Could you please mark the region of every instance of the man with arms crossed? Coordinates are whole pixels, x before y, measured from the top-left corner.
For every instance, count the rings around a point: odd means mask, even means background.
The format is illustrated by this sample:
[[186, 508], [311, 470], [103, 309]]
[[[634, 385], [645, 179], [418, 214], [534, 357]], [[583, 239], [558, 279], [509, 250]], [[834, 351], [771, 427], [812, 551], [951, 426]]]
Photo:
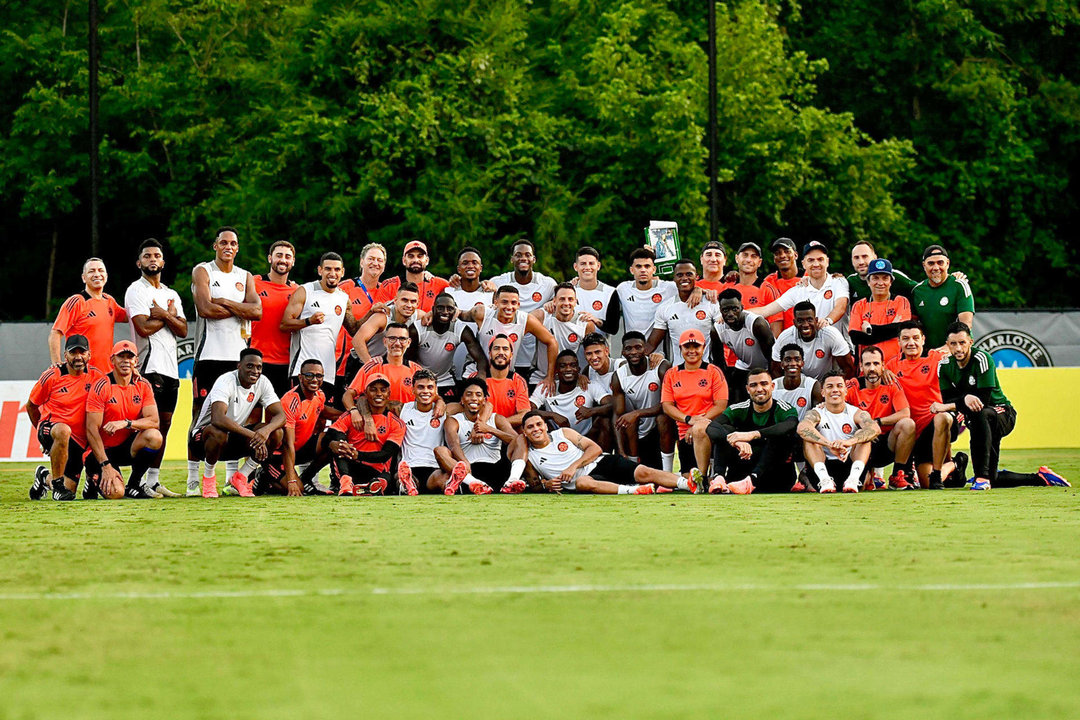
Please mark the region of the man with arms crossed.
[[130, 285], [125, 293], [124, 303], [139, 359], [139, 374], [151, 385], [157, 410], [162, 442], [147, 471], [145, 486], [150, 494], [172, 497], [178, 496], [160, 483], [160, 468], [178, 397], [179, 375], [177, 356], [177, 338], [186, 338], [188, 326], [179, 294], [161, 282], [160, 277], [164, 267], [163, 248], [158, 240], [151, 238], [141, 243], [136, 264], [142, 276]]
[[[163, 442], [152, 388], [146, 380], [135, 374], [137, 355], [134, 343], [125, 340], [116, 343], [112, 349], [110, 374], [95, 382], [87, 399], [86, 414], [86, 428], [89, 447], [85, 459], [87, 478], [83, 491], [83, 499], [95, 499], [100, 496], [107, 499], [134, 498], [156, 498], [162, 496], [144, 485], [143, 478]], [[132, 469], [126, 486], [117, 466], [130, 465]]]
[[809, 411], [798, 425], [798, 433], [803, 442], [803, 454], [817, 476], [819, 493], [836, 493], [836, 479], [846, 476], [842, 486], [845, 493], [858, 493], [862, 484], [862, 479], [871, 451], [871, 443], [880, 433], [879, 426], [867, 412], [847, 403], [845, 377], [841, 371], [830, 371], [823, 379], [824, 402]]
[[104, 371], [109, 369], [108, 357], [113, 343], [115, 323], [126, 322], [128, 318], [125, 310], [118, 305], [114, 299], [103, 290], [108, 278], [104, 262], [99, 258], [89, 258], [83, 265], [82, 278], [84, 285], [83, 291], [68, 298], [62, 306], [49, 335], [49, 348], [51, 361], [55, 366], [63, 361], [61, 350], [65, 337], [78, 334], [87, 337], [90, 345], [90, 359], [102, 364], [98, 369]]

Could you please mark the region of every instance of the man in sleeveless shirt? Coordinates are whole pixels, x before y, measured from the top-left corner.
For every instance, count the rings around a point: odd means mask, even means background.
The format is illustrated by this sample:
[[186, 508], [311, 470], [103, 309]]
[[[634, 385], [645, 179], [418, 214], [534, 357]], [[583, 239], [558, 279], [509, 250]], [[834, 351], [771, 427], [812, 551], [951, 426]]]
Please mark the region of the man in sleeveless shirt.
[[809, 411], [798, 426], [798, 433], [803, 442], [805, 459], [811, 464], [818, 483], [818, 493], [836, 493], [836, 480], [843, 479], [843, 493], [856, 493], [860, 490], [864, 473], [871, 454], [871, 443], [880, 433], [880, 427], [867, 412], [847, 403], [845, 399], [847, 391], [844, 372], [831, 370], [823, 379], [824, 402]]

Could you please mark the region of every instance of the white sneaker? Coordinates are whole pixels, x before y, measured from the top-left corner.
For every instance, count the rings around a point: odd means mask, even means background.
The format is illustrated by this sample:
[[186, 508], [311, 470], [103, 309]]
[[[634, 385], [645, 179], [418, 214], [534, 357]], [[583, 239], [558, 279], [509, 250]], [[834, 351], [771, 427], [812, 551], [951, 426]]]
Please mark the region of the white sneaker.
[[819, 493], [824, 494], [831, 493], [835, 493], [836, 489], [835, 482], [831, 479], [819, 482]]
[[844, 493], [859, 493], [859, 482], [855, 479], [850, 478], [844, 482], [843, 489]]
[[192, 480], [189, 476], [187, 483], [186, 495], [189, 497], [201, 497], [201, 483], [199, 478]]

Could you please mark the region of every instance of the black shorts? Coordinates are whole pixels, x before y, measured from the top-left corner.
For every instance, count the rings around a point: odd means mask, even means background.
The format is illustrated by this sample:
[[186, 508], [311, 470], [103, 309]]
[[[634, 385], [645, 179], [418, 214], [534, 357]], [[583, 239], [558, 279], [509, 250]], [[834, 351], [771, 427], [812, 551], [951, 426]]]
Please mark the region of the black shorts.
[[193, 398], [198, 402], [205, 400], [217, 379], [222, 375], [238, 368], [238, 361], [208, 360], [202, 360], [194, 363], [192, 379]]
[[289, 368], [289, 364], [273, 364], [263, 363], [262, 373], [270, 382], [279, 398], [287, 392], [294, 386], [294, 382], [289, 376], [288, 372]]
[[[76, 481], [81, 475], [83, 467], [83, 458], [85, 454], [85, 450], [73, 437], [69, 437], [68, 446], [68, 457], [64, 470], [64, 476]], [[45, 421], [38, 424], [37, 438], [44, 453], [48, 455], [52, 449], [54, 441], [51, 435], [51, 429], [56, 423]]]
[[871, 445], [871, 452], [867, 465], [872, 468], [877, 468], [892, 464], [895, 460], [895, 452], [888, 447], [888, 434], [881, 434]]
[[442, 398], [444, 402], [448, 404], [454, 402], [458, 402], [459, 398], [459, 392], [457, 384], [454, 384], [441, 386], [437, 388], [438, 397]]
[[[132, 452], [132, 446], [137, 435], [133, 433], [123, 443], [105, 450], [107, 458], [114, 466], [131, 466], [133, 457]], [[84, 462], [88, 476], [100, 475], [101, 467], [92, 451], [87, 450], [85, 457]]]
[[431, 475], [441, 470], [437, 467], [410, 467], [413, 476], [418, 490], [420, 494], [442, 494], [442, 489], [432, 489], [428, 487], [428, 481]]
[[[251, 449], [248, 438], [236, 433], [228, 433], [227, 442], [220, 455], [218, 461], [239, 460], [251, 456]], [[188, 448], [193, 457], [205, 459], [205, 446], [204, 429], [200, 429], [193, 435], [189, 437]], [[244, 427], [252, 431], [257, 429], [257, 424], [249, 424]]]
[[610, 454], [604, 454], [599, 459], [596, 465], [588, 475], [596, 480], [605, 481], [621, 484], [628, 484], [635, 483], [634, 477], [638, 464], [623, 457]]
[[142, 376], [150, 383], [153, 390], [155, 400], [159, 413], [174, 413], [178, 398], [179, 380], [159, 373], [147, 373]]
[[643, 437], [639, 437], [637, 441], [638, 445], [638, 457], [641, 464], [657, 469], [662, 469], [662, 458], [661, 453], [659, 428], [654, 425], [653, 429]]
[[[932, 463], [933, 459], [933, 421], [923, 429], [917, 438], [913, 450], [912, 457], [914, 464]], [[955, 442], [959, 435], [960, 427], [955, 414], [952, 412], [954, 421], [951, 427], [950, 438], [950, 442]]]
[[481, 462], [471, 463], [471, 474], [479, 480], [487, 484], [496, 492], [500, 491], [507, 481], [509, 473], [509, 461], [505, 457], [497, 463], [483, 463]]

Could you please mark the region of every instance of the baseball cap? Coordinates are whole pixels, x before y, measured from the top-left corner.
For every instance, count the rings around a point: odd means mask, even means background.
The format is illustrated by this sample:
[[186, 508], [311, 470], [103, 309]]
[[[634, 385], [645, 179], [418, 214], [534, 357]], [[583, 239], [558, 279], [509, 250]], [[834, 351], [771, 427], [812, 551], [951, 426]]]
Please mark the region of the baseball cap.
[[774, 251], [781, 247], [787, 247], [793, 251], [797, 251], [796, 245], [792, 239], [785, 237], [779, 237], [771, 243], [770, 249]]
[[65, 350], [68, 351], [76, 349], [89, 350], [89, 344], [88, 340], [84, 335], [78, 334], [74, 334], [67, 337], [65, 345]]
[[828, 251], [826, 246], [822, 242], [814, 240], [805, 244], [803, 248], [803, 254], [804, 256], [813, 250], [819, 250], [827, 255]]
[[719, 250], [726, 258], [726, 251], [723, 245], [718, 241], [709, 241], [705, 243], [702, 249], [702, 253], [708, 250]]
[[137, 356], [137, 349], [134, 343], [128, 340], [121, 340], [114, 344], [112, 348], [111, 355], [115, 355], [125, 352], [127, 352]]
[[887, 274], [891, 276], [893, 275], [893, 268], [891, 263], [889, 260], [881, 258], [876, 258], [868, 263], [867, 275], [880, 274]]
[[370, 385], [376, 382], [382, 382], [389, 386], [390, 386], [390, 381], [387, 375], [380, 373], [373, 373], [366, 378], [366, 385]]
[[925, 260], [932, 256], [939, 255], [949, 258], [949, 255], [946, 249], [940, 244], [932, 244], [925, 249], [922, 255], [922, 259]]
[[427, 249], [426, 244], [420, 241], [415, 240], [407, 243], [403, 250], [403, 255], [414, 249], [419, 249], [423, 251], [425, 255], [429, 254]]
[[689, 344], [693, 344], [704, 345], [704, 338], [702, 333], [696, 329], [688, 329], [681, 334], [679, 340], [679, 347]]
[[757, 243], [753, 242], [744, 242], [739, 247], [737, 251], [741, 253], [745, 250], [752, 249], [757, 252], [759, 256], [762, 254], [761, 247]]

